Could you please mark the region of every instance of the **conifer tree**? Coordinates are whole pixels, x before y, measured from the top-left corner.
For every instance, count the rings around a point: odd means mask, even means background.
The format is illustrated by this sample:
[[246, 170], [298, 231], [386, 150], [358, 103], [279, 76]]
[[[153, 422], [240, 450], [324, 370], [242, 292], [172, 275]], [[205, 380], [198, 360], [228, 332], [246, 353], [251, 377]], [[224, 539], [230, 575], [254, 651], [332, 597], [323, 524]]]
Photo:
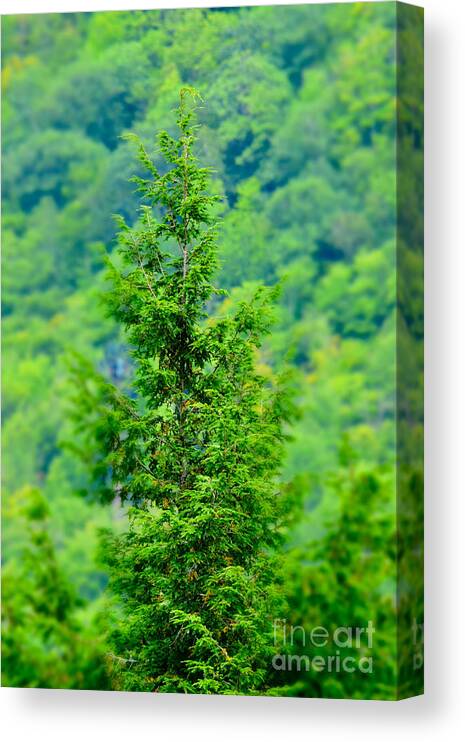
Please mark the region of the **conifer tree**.
[[[285, 500], [278, 481], [284, 437], [283, 424], [292, 411], [286, 383], [270, 373], [262, 376], [256, 369], [261, 338], [270, 330], [275, 289], [260, 287], [249, 302], [243, 301], [231, 312], [208, 317], [207, 309], [227, 295], [212, 284], [217, 266], [217, 227], [212, 212], [219, 197], [208, 193], [210, 169], [199, 166], [194, 150], [197, 126], [194, 121], [198, 93], [183, 87], [177, 114], [178, 138], [161, 131], [157, 143], [165, 165], [160, 169], [138, 139], [138, 155], [147, 175], [135, 178], [142, 197], [139, 222], [132, 228], [118, 217], [120, 267], [111, 267], [112, 288], [109, 297], [111, 314], [124, 326], [135, 369], [131, 390], [120, 389], [87, 370], [85, 381], [81, 378], [88, 415], [94, 416], [98, 445], [94, 459], [94, 473], [102, 499], [113, 500], [116, 494], [128, 506], [129, 528], [121, 536], [107, 534], [103, 548], [111, 573], [111, 585], [121, 605], [121, 616], [111, 636], [118, 688], [158, 692], [253, 693], [266, 691], [271, 664], [273, 619], [280, 605], [278, 546], [285, 521]], [[82, 426], [90, 431], [88, 416]]]

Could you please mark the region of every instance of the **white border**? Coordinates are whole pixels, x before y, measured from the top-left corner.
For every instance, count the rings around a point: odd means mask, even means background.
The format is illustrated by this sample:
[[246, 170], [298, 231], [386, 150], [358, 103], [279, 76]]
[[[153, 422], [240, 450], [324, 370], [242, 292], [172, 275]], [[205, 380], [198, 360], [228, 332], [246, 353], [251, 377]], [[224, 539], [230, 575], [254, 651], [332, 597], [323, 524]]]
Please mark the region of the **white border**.
[[[190, 8], [211, 7], [232, 7], [270, 5], [309, 4], [306, 0], [296, 0], [292, 2], [286, 2], [286, 0], [247, 0], [243, 2], [239, 0], [162, 0], [161, 2], [141, 0], [19, 0], [3, 0], [1, 8], [1, 14], [12, 14], [57, 12], [88, 11], [123, 10], [133, 9], [137, 10], [152, 9]], [[320, 0], [317, 4], [328, 4], [333, 0]], [[337, 0], [337, 2], [353, 2], [353, 0]], [[424, 5], [421, 1], [412, 4]], [[370, 0], [376, 2], [381, 0]]]

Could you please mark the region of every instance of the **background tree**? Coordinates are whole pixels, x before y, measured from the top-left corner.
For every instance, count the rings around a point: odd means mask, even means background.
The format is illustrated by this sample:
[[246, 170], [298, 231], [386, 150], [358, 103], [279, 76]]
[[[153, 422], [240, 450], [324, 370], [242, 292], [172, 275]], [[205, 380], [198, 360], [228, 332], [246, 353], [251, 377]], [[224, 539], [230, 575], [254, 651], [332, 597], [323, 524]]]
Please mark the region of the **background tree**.
[[216, 226], [212, 210], [219, 197], [208, 194], [209, 169], [198, 166], [194, 150], [196, 127], [192, 122], [195, 90], [182, 88], [177, 116], [178, 138], [161, 131], [157, 141], [166, 166], [160, 170], [139, 141], [139, 158], [149, 177], [135, 177], [143, 198], [139, 224], [131, 229], [120, 216], [119, 251], [122, 265], [110, 267], [113, 287], [107, 298], [112, 315], [124, 326], [135, 367], [133, 392], [114, 386], [86, 369], [80, 378], [84, 411], [82, 427], [88, 426], [87, 412], [93, 412], [98, 443], [94, 458], [94, 473], [101, 497], [130, 503], [128, 531], [118, 537], [108, 533], [103, 550], [111, 570], [111, 584], [121, 603], [123, 615], [112, 636], [120, 687], [132, 690], [238, 693], [264, 692], [270, 665], [272, 619], [279, 607], [278, 565], [272, 553], [279, 541], [284, 517], [277, 478], [282, 459], [283, 423], [292, 412], [285, 386], [271, 376], [256, 372], [256, 357], [262, 336], [268, 332], [272, 317], [269, 305], [277, 291], [258, 287], [250, 301], [241, 301], [236, 311], [208, 321], [205, 304], [224, 294], [210, 283], [217, 268]]
[[15, 687], [74, 688], [104, 689], [109, 686], [101, 634], [95, 615], [83, 609], [83, 601], [79, 599], [74, 586], [60, 566], [49, 530], [49, 507], [39, 490], [25, 487], [17, 493], [10, 506], [15, 508], [15, 517], [25, 522], [29, 540], [19, 559], [11, 559], [2, 571], [2, 684]]
[[305, 542], [305, 533], [312, 532], [308, 524], [300, 523], [302, 543], [293, 553], [292, 582], [299, 586], [299, 590], [294, 589], [288, 607], [288, 625], [294, 625], [336, 627], [365, 627], [370, 620], [375, 630], [371, 648], [363, 641], [359, 646], [340, 647], [330, 641], [326, 646], [309, 649], [297, 631], [297, 640], [284, 651], [297, 655], [317, 654], [326, 658], [339, 652], [340, 656], [371, 657], [374, 672], [320, 672], [314, 673], [286, 672], [284, 681], [289, 684], [289, 695], [341, 698], [378, 698], [395, 697], [393, 690], [396, 686], [396, 605], [392, 595], [396, 580], [396, 528], [393, 478], [396, 473], [388, 466], [373, 468], [358, 458], [349, 438], [342, 441], [339, 453], [340, 469], [330, 477], [325, 505], [325, 532]]

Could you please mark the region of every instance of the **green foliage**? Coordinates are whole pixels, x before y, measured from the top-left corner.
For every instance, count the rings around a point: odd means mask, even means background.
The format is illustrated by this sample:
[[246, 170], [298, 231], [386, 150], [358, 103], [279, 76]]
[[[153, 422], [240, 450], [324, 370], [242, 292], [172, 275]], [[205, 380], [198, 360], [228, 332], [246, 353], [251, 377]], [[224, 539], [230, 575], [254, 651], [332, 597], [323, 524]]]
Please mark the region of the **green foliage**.
[[[368, 654], [372, 658], [374, 673], [322, 672], [306, 678], [298, 673], [286, 677], [290, 695], [342, 698], [395, 698], [397, 673], [396, 658], [396, 535], [394, 473], [389, 465], [375, 470], [358, 460], [350, 441], [344, 440], [339, 453], [339, 470], [328, 479], [328, 493], [319, 506], [324, 532], [306, 541], [307, 526], [299, 526], [302, 540], [294, 554], [293, 579], [300, 588], [294, 592], [288, 620], [290, 625], [312, 627], [324, 626], [331, 630], [341, 627], [364, 627], [370, 620], [375, 630], [373, 646], [367, 654], [366, 643], [359, 647], [336, 648], [342, 658], [353, 655], [357, 660]], [[335, 647], [330, 644], [313, 651], [323, 657], [334, 654]], [[298, 640], [292, 648], [293, 655], [307, 654], [309, 649]]]
[[[94, 474], [101, 498], [130, 502], [129, 530], [117, 538], [108, 534], [105, 548], [113, 588], [122, 602], [124, 616], [111, 637], [119, 664], [114, 668], [123, 689], [245, 694], [265, 690], [271, 650], [269, 630], [275, 610], [278, 562], [274, 554], [283, 525], [277, 479], [284, 442], [283, 424], [291, 412], [285, 389], [271, 376], [260, 375], [255, 368], [255, 355], [270, 327], [269, 303], [277, 293], [259, 287], [250, 302], [241, 301], [235, 312], [207, 322], [206, 305], [214, 296], [224, 295], [210, 283], [216, 268], [216, 226], [211, 208], [219, 198], [208, 194], [209, 169], [199, 166], [194, 151], [196, 125], [192, 124], [194, 90], [183, 88], [177, 118], [179, 135], [176, 139], [163, 130], [158, 136], [158, 146], [166, 162], [163, 175], [139, 141], [139, 158], [148, 176], [135, 178], [143, 200], [139, 223], [132, 229], [119, 217], [120, 267], [110, 266], [112, 289], [106, 296], [112, 315], [124, 325], [135, 368], [133, 386], [138, 395], [128, 394], [85, 369], [81, 377], [80, 428], [90, 430], [89, 414], [94, 416], [96, 442]], [[154, 206], [162, 211], [157, 219]]]
[[99, 689], [107, 687], [108, 683], [104, 659], [104, 651], [96, 622], [92, 616], [80, 613], [82, 603], [59, 566], [49, 531], [48, 506], [40, 491], [24, 487], [10, 504], [14, 517], [25, 520], [29, 541], [19, 560], [11, 559], [2, 571], [2, 684], [15, 687], [84, 688]]
[[15, 149], [14, 154], [5, 158], [5, 173], [4, 184], [6, 191], [6, 197], [26, 211], [31, 210], [45, 197], [52, 197], [59, 207], [63, 205], [69, 200], [76, 197], [83, 182], [87, 180], [91, 173], [98, 171], [98, 164], [105, 152], [101, 144], [93, 143], [80, 134], [68, 132], [62, 132], [51, 129], [34, 135], [26, 142]]
[[[179, 309], [165, 293], [152, 296], [140, 267], [133, 275], [114, 253], [112, 213], [121, 213], [127, 226], [121, 236], [138, 235], [145, 255], [145, 238], [165, 216], [162, 208], [144, 217], [128, 175], [148, 176], [133, 164], [132, 145], [121, 136], [131, 127], [152, 156], [152, 131], [164, 128], [175, 137], [172, 112], [180, 86], [193, 84], [204, 92], [207, 105], [199, 110], [197, 157], [213, 166], [212, 185], [223, 198], [210, 209], [213, 218], [222, 217], [217, 267], [203, 284], [206, 266], [196, 265], [189, 291], [208, 291], [207, 283], [228, 289], [230, 297], [213, 294], [199, 322], [198, 346], [193, 347], [193, 371], [224, 348], [240, 317], [258, 285], [282, 283], [273, 330], [253, 354], [254, 375], [267, 378], [263, 394], [285, 356], [296, 370], [299, 416], [284, 444], [284, 480], [294, 482], [295, 499], [304, 501], [306, 515], [290, 538], [308, 561], [318, 548], [323, 569], [332, 558], [327, 534], [344, 534], [336, 503], [349, 498], [347, 472], [338, 455], [343, 435], [349, 436], [359, 472], [379, 482], [369, 499], [373, 517], [385, 512], [387, 469], [394, 466], [396, 420], [394, 390], [396, 331], [402, 343], [409, 384], [405, 391], [406, 421], [422, 402], [418, 369], [421, 330], [421, 257], [414, 247], [421, 235], [421, 208], [416, 195], [421, 169], [421, 114], [414, 96], [396, 97], [395, 3], [332, 4], [289, 7], [7, 16], [2, 22], [3, 258], [3, 495], [4, 499], [3, 552], [7, 570], [20, 569], [24, 548], [30, 548], [30, 530], [13, 506], [23, 487], [39, 488], [48, 505], [47, 527], [58, 568], [85, 602], [81, 611], [95, 614], [107, 579], [93, 557], [100, 528], [118, 534], [126, 518], [109, 485], [105, 503], [75, 495], [85, 490], [88, 464], [101, 465], [93, 489], [102, 493], [110, 482], [108, 465], [117, 466], [125, 492], [138, 492], [137, 513], [152, 487], [149, 473], [140, 471], [135, 485], [124, 479], [135, 471], [135, 455], [153, 472], [149, 451], [160, 443], [146, 434], [172, 421], [166, 408], [157, 420], [131, 395], [128, 407], [143, 419], [127, 426], [128, 439], [98, 461], [84, 431], [73, 439], [66, 400], [70, 392], [66, 359], [73, 350], [89, 359], [86, 387], [93, 392], [92, 413], [101, 423], [101, 441], [114, 444], [106, 423], [119, 427], [133, 369], [127, 342], [114, 319], [103, 323], [99, 297], [103, 284], [103, 253], [111, 251], [121, 299], [138, 289], [138, 301], [119, 313], [120, 320], [137, 318], [151, 330], [142, 336], [133, 325], [133, 346], [156, 350], [162, 340], [177, 338]], [[349, 592], [348, 575], [356, 563], [350, 554], [340, 569], [347, 571], [335, 594], [342, 623], [346, 599], [362, 608], [369, 596], [355, 576]], [[315, 621], [320, 611], [315, 602], [310, 616], [299, 601], [301, 583], [295, 570], [286, 574], [281, 594], [289, 597], [295, 622]], [[173, 374], [154, 364], [150, 371], [153, 386], [139, 389], [153, 405], [173, 383]], [[407, 23], [408, 85], [420, 89], [414, 60], [420, 58], [420, 41]], [[399, 155], [410, 158], [402, 182], [396, 183], [395, 110], [401, 111]], [[405, 519], [411, 522], [419, 474], [406, 471]], [[354, 692], [349, 685], [335, 689], [322, 673], [306, 690], [323, 695]], [[393, 286], [394, 244], [401, 244], [405, 281]], [[166, 510], [148, 506], [152, 520], [133, 520], [133, 529], [153, 528]], [[17, 675], [26, 684], [49, 682], [21, 667], [24, 655], [18, 653]], [[407, 453], [420, 438], [420, 426], [402, 431]], [[372, 582], [390, 570], [390, 555], [372, 566]], [[61, 445], [65, 439], [90, 457], [82, 464]], [[375, 678], [370, 692], [386, 696], [390, 663], [378, 687]], [[40, 650], [44, 634], [31, 618], [27, 628]], [[176, 261], [176, 239], [163, 246], [163, 261]], [[396, 195], [403, 205], [401, 234], [396, 235]], [[160, 152], [154, 152], [152, 161], [162, 177], [167, 172]], [[165, 335], [150, 319], [155, 311], [166, 318]], [[263, 292], [256, 300], [255, 323], [266, 305]], [[395, 292], [405, 317], [396, 329]], [[197, 406], [192, 416], [205, 426], [206, 410]], [[226, 383], [220, 373], [212, 396]], [[329, 597], [319, 585], [321, 606]], [[114, 403], [114, 420], [108, 419], [109, 403]], [[316, 585], [316, 569], [307, 579]], [[236, 571], [227, 580], [242, 581]], [[231, 419], [223, 432], [231, 436]], [[8, 590], [6, 608], [15, 595]], [[81, 685], [93, 685], [92, 674]]]

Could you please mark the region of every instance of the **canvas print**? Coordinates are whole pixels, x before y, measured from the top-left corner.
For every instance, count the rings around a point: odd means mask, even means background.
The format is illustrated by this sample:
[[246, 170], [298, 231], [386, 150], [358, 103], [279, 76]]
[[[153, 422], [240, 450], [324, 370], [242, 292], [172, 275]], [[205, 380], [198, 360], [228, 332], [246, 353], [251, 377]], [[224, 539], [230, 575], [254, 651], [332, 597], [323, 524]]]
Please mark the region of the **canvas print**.
[[396, 700], [423, 693], [423, 673], [423, 16], [421, 8], [394, 2], [20, 15], [2, 17], [2, 250], [3, 282], [2, 684], [11, 687]]

